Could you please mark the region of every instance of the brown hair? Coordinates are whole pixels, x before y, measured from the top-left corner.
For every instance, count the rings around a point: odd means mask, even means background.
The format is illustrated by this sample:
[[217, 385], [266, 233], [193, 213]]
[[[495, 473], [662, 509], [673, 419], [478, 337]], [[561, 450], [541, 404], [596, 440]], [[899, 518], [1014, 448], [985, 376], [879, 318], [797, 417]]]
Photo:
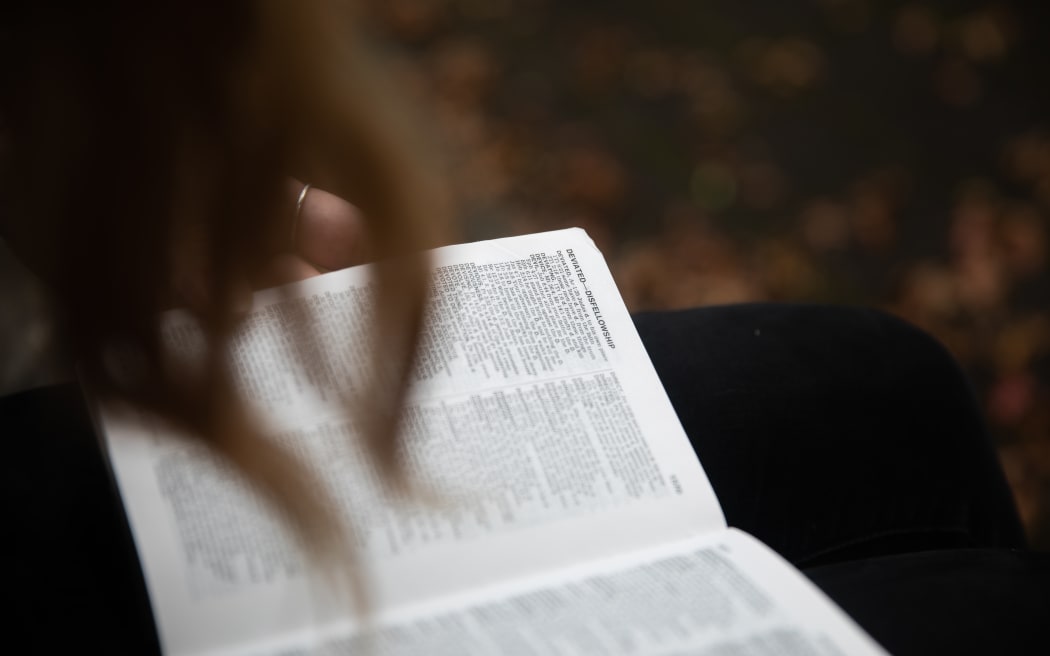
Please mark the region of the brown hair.
[[[265, 260], [286, 246], [294, 210], [283, 195], [287, 175], [312, 182], [355, 203], [366, 218], [379, 292], [376, 314], [384, 341], [374, 357], [397, 372], [391, 385], [373, 387], [372, 398], [352, 409], [371, 408], [367, 430], [371, 449], [387, 472], [396, 472], [395, 426], [422, 317], [424, 261], [415, 253], [440, 241], [442, 206], [435, 186], [392, 103], [352, 12], [342, 3], [325, 0], [295, 2], [243, 0], [207, 3], [114, 1], [19, 3], [2, 35], [7, 72], [3, 93], [5, 236], [12, 247], [50, 284], [71, 351], [94, 389], [169, 420], [226, 456], [275, 501], [311, 545], [322, 550], [333, 539], [332, 522], [299, 463], [266, 437], [236, 390], [225, 356], [227, 342], [238, 321], [233, 303]], [[207, 338], [205, 367], [196, 371], [170, 366], [161, 337], [159, 315], [177, 297], [180, 278], [202, 274], [208, 290], [194, 312]]]

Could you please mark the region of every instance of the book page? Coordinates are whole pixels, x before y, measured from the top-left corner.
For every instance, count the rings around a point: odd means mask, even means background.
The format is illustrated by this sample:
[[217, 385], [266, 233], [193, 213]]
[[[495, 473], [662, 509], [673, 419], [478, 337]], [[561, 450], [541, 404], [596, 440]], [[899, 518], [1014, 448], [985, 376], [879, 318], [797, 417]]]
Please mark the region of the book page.
[[347, 627], [286, 637], [283, 641], [246, 647], [233, 653], [245, 656], [313, 656], [360, 653], [378, 656], [478, 656], [494, 654], [540, 654], [554, 656], [601, 655], [782, 656], [873, 656], [886, 654], [870, 637], [791, 565], [746, 533], [731, 528], [708, 535], [464, 594], [438, 603], [422, 604], [385, 615], [369, 634]]
[[[406, 504], [394, 502], [365, 456], [356, 425], [336, 406], [343, 393], [352, 395], [370, 383], [367, 354], [375, 300], [367, 266], [345, 270], [259, 294], [230, 352], [243, 389], [269, 421], [276, 439], [308, 458], [350, 524], [377, 609], [385, 609], [724, 528], [720, 508], [644, 350], [600, 253], [582, 230], [574, 229], [437, 249], [425, 328], [403, 425], [407, 468], [428, 499]], [[196, 653], [324, 625], [346, 615], [346, 605], [324, 601], [294, 540], [230, 466], [146, 418], [105, 410], [100, 420], [140, 554], [164, 648], [171, 654]], [[194, 322], [172, 315], [165, 339], [190, 360], [201, 343]], [[286, 335], [308, 330], [318, 339], [306, 352]]]

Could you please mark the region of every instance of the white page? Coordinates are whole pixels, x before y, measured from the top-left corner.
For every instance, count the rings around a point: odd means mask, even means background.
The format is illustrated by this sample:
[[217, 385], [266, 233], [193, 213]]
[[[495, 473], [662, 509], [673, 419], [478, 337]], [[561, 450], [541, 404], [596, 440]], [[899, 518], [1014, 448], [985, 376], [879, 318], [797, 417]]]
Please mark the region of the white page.
[[[347, 512], [358, 533], [378, 608], [388, 608], [723, 528], [721, 510], [658, 380], [599, 252], [583, 231], [576, 229], [437, 249], [434, 299], [406, 421], [406, 440], [410, 469], [450, 502], [442, 509], [392, 507], [361, 457], [353, 457], [355, 431], [331, 405], [333, 387], [368, 384], [359, 374], [369, 322], [368, 267], [349, 269], [256, 295], [251, 316], [235, 349], [245, 387], [287, 444], [315, 455], [321, 477], [345, 490], [335, 494], [356, 506]], [[103, 411], [101, 422], [143, 564], [163, 644], [168, 653], [183, 654], [261, 640], [333, 621], [344, 607], [321, 601], [285, 531], [227, 467], [147, 421]], [[294, 303], [305, 303], [328, 319], [314, 328], [323, 338], [328, 369], [309, 377], [289, 365], [288, 346], [274, 338], [301, 318]], [[174, 315], [168, 337], [191, 352], [196, 336], [185, 319]]]
[[873, 656], [886, 654], [870, 637], [791, 565], [746, 533], [731, 528], [690, 539], [460, 595], [387, 613], [368, 638], [348, 627], [321, 632], [306, 632], [267, 644], [249, 646], [229, 653], [239, 656], [324, 656], [365, 652], [374, 656], [480, 656], [492, 654], [542, 654], [552, 656], [602, 655], [783, 656]]

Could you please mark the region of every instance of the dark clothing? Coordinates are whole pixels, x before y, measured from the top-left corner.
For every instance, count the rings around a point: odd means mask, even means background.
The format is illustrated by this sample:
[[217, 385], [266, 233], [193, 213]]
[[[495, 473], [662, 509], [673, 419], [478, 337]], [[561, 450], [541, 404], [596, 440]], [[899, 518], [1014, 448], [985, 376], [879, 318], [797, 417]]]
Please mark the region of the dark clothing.
[[893, 552], [958, 547], [1024, 547], [1024, 533], [971, 391], [955, 362], [936, 341], [904, 322], [874, 310], [790, 305], [740, 305], [637, 316], [636, 324], [672, 402], [715, 489], [729, 524], [750, 532], [797, 565], [804, 566]]
[[13, 585], [2, 585], [6, 599], [5, 632], [17, 654], [160, 654], [145, 585], [125, 516], [112, 485], [79, 390], [74, 384], [37, 389], [0, 399], [0, 423], [4, 430], [0, 501], [4, 505], [6, 561], [13, 575]]
[[[635, 323], [718, 496], [729, 524], [747, 530], [797, 565], [893, 654], [1044, 653], [1050, 641], [1042, 640], [1044, 620], [1050, 619], [1050, 555], [1025, 552], [1022, 529], [969, 387], [952, 358], [932, 338], [900, 321], [871, 310], [785, 305], [745, 305], [639, 315]], [[64, 386], [26, 392], [0, 400], [6, 445], [2, 483], [14, 584], [7, 587], [14, 639], [32, 640], [21, 653], [155, 653], [158, 648], [144, 585], [128, 530], [76, 387]]]
[[719, 498], [728, 523], [754, 535], [798, 566], [892, 654], [1021, 654], [1050, 652], [1050, 554], [1025, 552], [1022, 527], [971, 390], [953, 358], [932, 337], [897, 319], [873, 310], [762, 303], [639, 315], [634, 320], [671, 400]]
[[1000, 656], [1049, 653], [1050, 641], [1050, 554], [998, 548], [964, 548], [931, 550], [864, 558], [802, 570], [805, 574], [871, 634], [886, 649], [895, 656], [946, 655]]

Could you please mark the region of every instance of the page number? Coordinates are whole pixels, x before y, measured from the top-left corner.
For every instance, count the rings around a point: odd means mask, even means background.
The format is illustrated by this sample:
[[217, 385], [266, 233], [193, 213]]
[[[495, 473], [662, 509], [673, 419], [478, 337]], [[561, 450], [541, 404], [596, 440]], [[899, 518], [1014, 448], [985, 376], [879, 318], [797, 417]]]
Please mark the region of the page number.
[[676, 494], [681, 495], [682, 493], [682, 486], [676, 474], [670, 476], [670, 481], [673, 489]]

